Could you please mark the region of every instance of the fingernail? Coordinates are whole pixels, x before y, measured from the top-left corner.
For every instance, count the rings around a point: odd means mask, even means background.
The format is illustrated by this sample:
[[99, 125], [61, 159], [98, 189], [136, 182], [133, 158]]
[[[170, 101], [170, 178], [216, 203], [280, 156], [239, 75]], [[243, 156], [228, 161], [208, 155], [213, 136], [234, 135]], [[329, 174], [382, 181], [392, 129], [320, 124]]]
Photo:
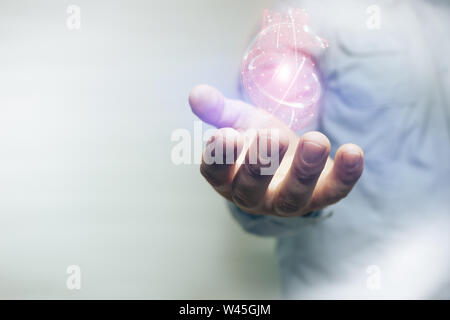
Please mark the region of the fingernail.
[[303, 159], [306, 163], [313, 164], [317, 162], [323, 158], [326, 148], [323, 146], [312, 142], [306, 141], [304, 143], [303, 141], [302, 151], [302, 155]]
[[355, 166], [359, 165], [361, 158], [361, 154], [358, 152], [344, 152], [342, 157], [344, 165], [347, 169], [351, 169], [357, 167]]

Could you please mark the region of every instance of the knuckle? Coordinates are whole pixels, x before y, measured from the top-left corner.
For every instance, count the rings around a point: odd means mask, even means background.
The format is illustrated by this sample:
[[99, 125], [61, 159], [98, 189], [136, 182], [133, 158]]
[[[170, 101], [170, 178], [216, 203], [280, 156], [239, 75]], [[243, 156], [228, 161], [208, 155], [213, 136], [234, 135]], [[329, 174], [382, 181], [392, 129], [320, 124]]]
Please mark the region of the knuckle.
[[214, 187], [220, 187], [224, 185], [224, 180], [218, 176], [212, 166], [208, 166], [204, 164], [200, 166], [200, 172], [203, 177]]
[[292, 215], [296, 213], [302, 208], [302, 204], [301, 197], [296, 197], [292, 195], [284, 195], [279, 197], [277, 201], [275, 206], [276, 212], [282, 215]]
[[244, 167], [245, 173], [251, 178], [255, 180], [261, 178], [261, 166], [257, 164], [245, 164]]
[[358, 171], [349, 171], [351, 172], [347, 172], [340, 174], [339, 179], [342, 183], [345, 186], [350, 187], [354, 185], [358, 180], [360, 177], [362, 172]]
[[239, 184], [237, 185], [233, 185], [232, 188], [231, 195], [234, 202], [241, 207], [249, 209], [257, 207], [258, 206], [259, 202], [256, 198], [252, 197], [252, 192], [251, 188]]
[[338, 187], [329, 195], [327, 203], [332, 204], [336, 203], [346, 197], [350, 193], [351, 189], [352, 188], [342, 187]]
[[350, 187], [346, 187], [344, 188], [338, 188], [337, 192], [336, 193], [336, 198], [340, 199], [339, 200], [348, 196], [348, 195], [352, 189], [351, 187], [349, 188]]
[[292, 166], [293, 174], [296, 180], [298, 180], [301, 184], [308, 185], [312, 184], [319, 178], [321, 171], [316, 168], [314, 168], [303, 166], [294, 165]]

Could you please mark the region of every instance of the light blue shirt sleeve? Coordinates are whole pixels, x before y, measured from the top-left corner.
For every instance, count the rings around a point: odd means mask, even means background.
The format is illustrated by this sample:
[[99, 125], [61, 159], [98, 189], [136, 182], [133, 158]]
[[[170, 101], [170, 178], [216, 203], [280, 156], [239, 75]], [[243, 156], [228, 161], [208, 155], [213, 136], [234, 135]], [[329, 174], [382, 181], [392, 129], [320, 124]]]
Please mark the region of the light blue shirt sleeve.
[[312, 212], [304, 216], [296, 217], [283, 217], [269, 216], [250, 214], [245, 212], [229, 201], [228, 205], [234, 218], [235, 218], [245, 231], [258, 236], [277, 237], [284, 236], [296, 231], [303, 226], [318, 223], [318, 222], [331, 216], [333, 211], [329, 210], [321, 210]]

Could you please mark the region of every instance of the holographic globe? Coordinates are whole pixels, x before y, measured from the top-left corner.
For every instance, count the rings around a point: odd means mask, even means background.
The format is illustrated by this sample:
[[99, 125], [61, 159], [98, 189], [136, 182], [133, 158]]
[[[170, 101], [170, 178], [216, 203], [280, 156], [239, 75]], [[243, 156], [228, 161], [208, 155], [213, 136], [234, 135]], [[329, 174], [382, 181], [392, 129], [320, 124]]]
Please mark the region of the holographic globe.
[[248, 95], [254, 104], [270, 112], [283, 121], [294, 130], [300, 129], [308, 124], [317, 112], [317, 107], [321, 94], [322, 89], [312, 54], [328, 47], [326, 41], [312, 34], [307, 24], [307, 15], [305, 11], [300, 9], [291, 9], [286, 13], [264, 11], [262, 29], [250, 46], [244, 58], [242, 69], [242, 77], [243, 85]]

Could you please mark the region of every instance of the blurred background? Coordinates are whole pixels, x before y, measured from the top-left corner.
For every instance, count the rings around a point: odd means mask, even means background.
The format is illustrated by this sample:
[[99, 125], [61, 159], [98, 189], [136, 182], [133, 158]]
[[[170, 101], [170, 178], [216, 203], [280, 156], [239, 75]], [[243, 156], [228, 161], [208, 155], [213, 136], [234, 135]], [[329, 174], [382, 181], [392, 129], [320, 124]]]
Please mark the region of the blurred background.
[[[208, 83], [217, 87], [230, 97], [237, 97], [239, 67], [244, 51], [264, 9], [273, 5], [271, 0], [228, 1], [224, 0], [104, 1], [48, 1], [0, 0], [0, 298], [154, 298], [200, 298], [268, 299], [279, 297], [278, 277], [273, 240], [258, 238], [245, 234], [229, 215], [225, 203], [200, 176], [197, 164], [175, 166], [171, 160], [172, 132], [180, 127], [193, 132], [195, 116], [191, 114], [187, 99], [190, 88], [199, 83]], [[68, 265], [79, 265], [81, 269], [81, 290], [67, 290]], [[67, 9], [71, 4], [80, 8], [80, 29], [69, 30]]]

